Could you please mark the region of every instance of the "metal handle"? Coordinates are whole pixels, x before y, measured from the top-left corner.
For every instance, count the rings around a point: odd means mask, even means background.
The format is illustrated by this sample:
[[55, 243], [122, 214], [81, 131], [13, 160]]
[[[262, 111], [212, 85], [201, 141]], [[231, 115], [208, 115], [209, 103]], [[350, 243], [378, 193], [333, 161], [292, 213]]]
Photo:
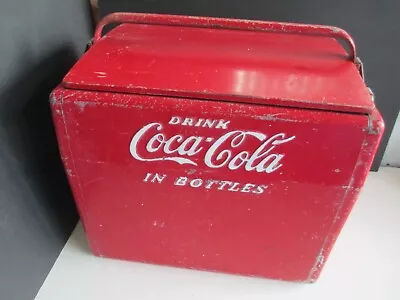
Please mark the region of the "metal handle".
[[331, 37], [342, 40], [347, 44], [349, 48], [348, 59], [356, 63], [356, 48], [353, 40], [347, 32], [339, 28], [330, 26], [289, 23], [243, 20], [219, 18], [202, 17], [171, 15], [132, 13], [112, 13], [103, 18], [97, 25], [94, 35], [93, 45], [101, 39], [103, 29], [106, 25], [114, 23], [133, 23], [138, 24], [161, 25], [205, 28], [228, 29], [258, 32], [267, 32], [286, 33], [310, 35], [323, 36]]

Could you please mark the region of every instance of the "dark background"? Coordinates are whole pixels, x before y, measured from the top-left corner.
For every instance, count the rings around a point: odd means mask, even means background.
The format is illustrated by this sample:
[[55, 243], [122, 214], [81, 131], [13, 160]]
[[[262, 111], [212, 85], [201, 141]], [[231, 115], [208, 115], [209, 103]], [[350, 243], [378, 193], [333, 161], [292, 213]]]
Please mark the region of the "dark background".
[[77, 0], [36, 0], [14, 1], [0, 0], [0, 7], [0, 300], [20, 300], [33, 299], [48, 273], [76, 223], [77, 216], [71, 195], [59, 157], [48, 104], [48, 94], [61, 80], [63, 76], [82, 53], [91, 34], [89, 7], [85, 1]]
[[[59, 157], [48, 104], [48, 96], [50, 92], [82, 53], [92, 33], [88, 2], [83, 0], [34, 0], [14, 1], [0, 0], [0, 299], [9, 300], [33, 299], [77, 221], [75, 208]], [[100, 0], [100, 16], [116, 11], [130, 11], [196, 15], [325, 24], [341, 27], [348, 31], [355, 39], [359, 55], [364, 63], [367, 82], [375, 92], [377, 105], [386, 122], [386, 131], [374, 166], [375, 170], [380, 162], [400, 107], [400, 102], [397, 98], [398, 73], [400, 60], [397, 56], [400, 49], [400, 1], [390, 0], [350, 0], [346, 1], [306, 0], [279, 1], [259, 0]]]

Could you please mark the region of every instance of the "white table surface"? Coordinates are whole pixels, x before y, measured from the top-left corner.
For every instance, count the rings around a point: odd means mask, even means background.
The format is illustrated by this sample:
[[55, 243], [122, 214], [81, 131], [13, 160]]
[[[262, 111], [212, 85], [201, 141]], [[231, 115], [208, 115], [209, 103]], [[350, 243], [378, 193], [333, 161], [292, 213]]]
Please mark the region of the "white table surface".
[[313, 284], [292, 283], [199, 271], [188, 270], [101, 258], [91, 255], [80, 223], [71, 236], [57, 260], [38, 294], [36, 300], [84, 300], [167, 299], [175, 300], [186, 299], [275, 299], [308, 299], [339, 300], [348, 299], [393, 299], [400, 300], [400, 169], [388, 168], [381, 168], [378, 173], [370, 173], [362, 193], [331, 254], [319, 280]]

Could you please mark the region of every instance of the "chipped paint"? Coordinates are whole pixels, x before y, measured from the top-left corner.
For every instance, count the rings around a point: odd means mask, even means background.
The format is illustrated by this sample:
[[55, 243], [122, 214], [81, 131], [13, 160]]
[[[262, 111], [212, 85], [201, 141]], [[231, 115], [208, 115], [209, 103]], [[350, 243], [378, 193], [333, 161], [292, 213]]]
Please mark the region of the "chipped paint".
[[106, 164], [107, 162], [99, 160], [83, 159], [78, 158], [77, 161], [88, 163], [95, 164]]
[[284, 115], [286, 114], [267, 114], [269, 115], [258, 116], [252, 117], [255, 119], [267, 121], [276, 121], [291, 122], [296, 123], [301, 121], [295, 119], [283, 118], [279, 116]]
[[93, 103], [88, 101], [76, 101], [74, 102], [77, 107], [78, 107], [81, 112], [84, 112], [86, 106], [89, 105], [93, 105]]
[[381, 120], [380, 116], [377, 116], [376, 113], [375, 113], [368, 115], [368, 134], [375, 135], [381, 135], [384, 129], [384, 125], [382, 120]]
[[57, 97], [52, 94], [53, 95], [51, 95], [49, 100], [51, 105], [55, 105], [57, 102]]
[[189, 169], [187, 172], [188, 175], [192, 175], [192, 174], [196, 173], [196, 169]]
[[307, 281], [312, 283], [313, 282], [316, 280], [311, 276], [314, 274], [320, 271], [320, 270], [323, 266], [325, 261], [324, 249], [321, 249], [321, 250], [317, 256], [314, 264], [311, 269], [310, 274]]

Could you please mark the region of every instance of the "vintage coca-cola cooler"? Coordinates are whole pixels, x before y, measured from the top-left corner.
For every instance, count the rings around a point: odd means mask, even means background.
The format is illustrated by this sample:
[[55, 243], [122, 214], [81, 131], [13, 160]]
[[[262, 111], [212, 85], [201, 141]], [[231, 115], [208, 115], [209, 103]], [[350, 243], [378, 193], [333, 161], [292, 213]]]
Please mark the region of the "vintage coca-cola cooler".
[[[354, 43], [346, 32], [334, 27], [226, 19], [161, 15], [117, 13], [107, 16], [97, 27], [92, 45], [51, 95], [51, 104], [61, 155], [92, 250], [95, 255], [134, 261], [295, 281], [311, 282], [316, 280], [339, 233], [355, 202], [366, 177], [383, 131], [383, 121], [374, 104], [372, 94], [364, 82], [361, 64], [356, 55]], [[102, 28], [109, 23], [122, 23], [103, 36]]]

